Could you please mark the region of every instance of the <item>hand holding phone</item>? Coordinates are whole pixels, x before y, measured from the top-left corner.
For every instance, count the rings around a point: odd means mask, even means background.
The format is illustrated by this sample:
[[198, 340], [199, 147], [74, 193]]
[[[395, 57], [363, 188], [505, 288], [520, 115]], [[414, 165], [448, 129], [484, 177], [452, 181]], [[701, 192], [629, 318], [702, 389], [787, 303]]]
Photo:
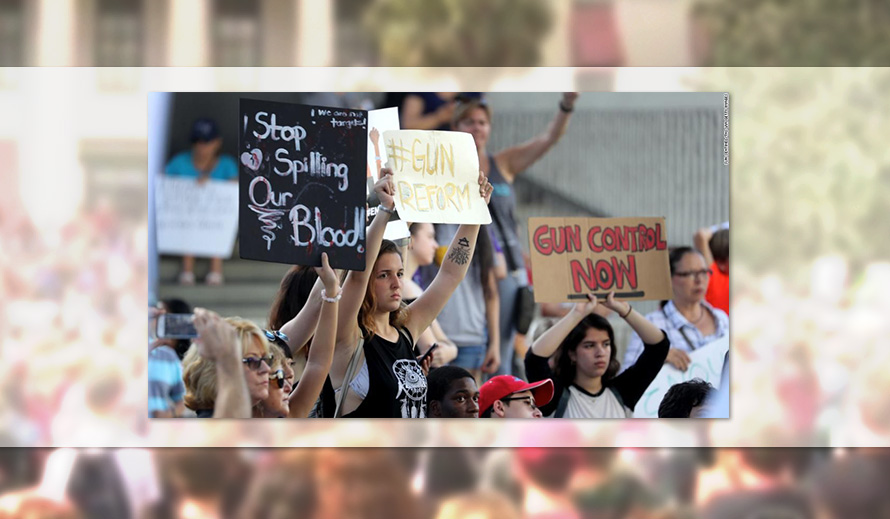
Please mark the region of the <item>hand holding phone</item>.
[[195, 327], [193, 314], [169, 314], [165, 313], [158, 316], [157, 327], [157, 337], [163, 339], [192, 339], [198, 337], [198, 333]]
[[434, 352], [438, 346], [438, 343], [433, 343], [431, 347], [428, 350], [421, 358], [419, 361], [419, 364], [423, 364], [426, 360], [431, 358]]

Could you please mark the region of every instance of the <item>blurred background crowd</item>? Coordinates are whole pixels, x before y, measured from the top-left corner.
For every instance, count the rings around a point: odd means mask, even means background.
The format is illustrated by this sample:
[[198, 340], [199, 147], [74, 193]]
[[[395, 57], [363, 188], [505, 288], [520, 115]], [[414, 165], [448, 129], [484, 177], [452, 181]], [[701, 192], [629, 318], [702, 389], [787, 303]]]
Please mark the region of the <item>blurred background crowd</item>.
[[[879, 69], [704, 69], [699, 66], [792, 65], [883, 65], [890, 50], [882, 35], [888, 4], [863, 0], [826, 12], [832, 3], [783, 4], [770, 0], [750, 2], [553, 2], [537, 20], [547, 21], [537, 53], [516, 62], [501, 61], [510, 45], [500, 42], [487, 57], [472, 46], [460, 62], [449, 45], [439, 62], [340, 59], [347, 47], [330, 29], [349, 26], [350, 8], [323, 2], [324, 13], [297, 14], [317, 3], [293, 3], [286, 18], [264, 9], [289, 2], [257, 2], [282, 30], [288, 41], [258, 40], [258, 12], [225, 16], [230, 2], [131, 2], [24, 0], [0, 2], [0, 183], [0, 380], [0, 435], [4, 446], [319, 445], [516, 445], [520, 427], [427, 428], [419, 425], [355, 424], [206, 425], [149, 422], [145, 412], [145, 303], [147, 299], [146, 92], [186, 90], [476, 90], [731, 91], [731, 162], [733, 399], [730, 420], [674, 426], [658, 423], [580, 423], [578, 441], [560, 440], [558, 430], [543, 423], [529, 445], [889, 446], [890, 437], [887, 347], [890, 273], [886, 224], [890, 163], [883, 141], [888, 132], [890, 72]], [[688, 69], [521, 69], [468, 72], [452, 69], [336, 69], [327, 71], [145, 70], [130, 68], [145, 65], [459, 65], [476, 57], [479, 64], [554, 65], [589, 67], [675, 65]], [[4, 489], [21, 489], [40, 484], [49, 450], [4, 450]], [[868, 483], [882, 480], [879, 468], [853, 468], [833, 486], [836, 498], [868, 499]], [[258, 451], [195, 451], [179, 454], [218, 456], [241, 467], [261, 467]], [[870, 452], [806, 450], [809, 465], [878, 455]], [[477, 26], [479, 18], [432, 10], [435, 18]], [[26, 70], [18, 65], [97, 65], [99, 69]], [[648, 457], [699, 457], [679, 448], [643, 452]], [[512, 21], [494, 25], [524, 40], [527, 27]], [[172, 477], [155, 449], [149, 455], [160, 479]], [[437, 40], [428, 20], [416, 38], [432, 46]], [[429, 60], [433, 51], [413, 44], [408, 58]], [[613, 13], [581, 23], [583, 10]], [[218, 489], [188, 490], [180, 494], [218, 496]], [[167, 482], [157, 483], [144, 502], [163, 494]], [[293, 26], [321, 28], [323, 39]], [[479, 2], [483, 9], [498, 9], [501, 2]], [[479, 30], [482, 40], [493, 43], [492, 32]], [[345, 39], [356, 38], [357, 31], [337, 31]], [[630, 455], [615, 454], [616, 469]], [[209, 459], [189, 467], [213, 468]], [[166, 37], [148, 38], [160, 26]], [[679, 32], [664, 35], [673, 21]], [[378, 49], [358, 42], [356, 49]], [[406, 47], [392, 43], [396, 55]], [[726, 467], [739, 466], [727, 456]]]
[[890, 457], [884, 450], [858, 449], [594, 449], [525, 447], [514, 449], [248, 449], [108, 449], [104, 450], [42, 449], [4, 451], [0, 466], [0, 517], [55, 518], [310, 518], [379, 519], [394, 517], [413, 519], [625, 518], [632, 519], [736, 519], [751, 518], [850, 519], [890, 517], [890, 501], [883, 487], [890, 470]]

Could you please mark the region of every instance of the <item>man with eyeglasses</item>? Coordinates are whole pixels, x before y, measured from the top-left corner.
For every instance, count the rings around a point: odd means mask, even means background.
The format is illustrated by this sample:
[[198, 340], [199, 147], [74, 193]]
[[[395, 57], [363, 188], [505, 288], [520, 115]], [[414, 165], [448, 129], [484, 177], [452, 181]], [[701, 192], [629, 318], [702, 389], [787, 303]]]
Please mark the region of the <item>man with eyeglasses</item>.
[[530, 383], [511, 375], [502, 375], [491, 378], [480, 389], [479, 405], [481, 418], [542, 418], [543, 416], [538, 406], [546, 405], [553, 397], [554, 387], [551, 379]]

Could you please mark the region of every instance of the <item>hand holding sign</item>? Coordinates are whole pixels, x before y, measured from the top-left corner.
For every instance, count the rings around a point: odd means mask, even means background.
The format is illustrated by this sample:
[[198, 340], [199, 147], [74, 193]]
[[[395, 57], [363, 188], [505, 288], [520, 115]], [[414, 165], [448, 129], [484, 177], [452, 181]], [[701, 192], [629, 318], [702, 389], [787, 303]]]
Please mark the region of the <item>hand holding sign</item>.
[[374, 184], [374, 190], [381, 204], [388, 209], [393, 209], [394, 205], [394, 198], [395, 192], [392, 177], [393, 173], [390, 168], [383, 168], [381, 171], [381, 178]]
[[620, 316], [627, 316], [631, 308], [629, 303], [619, 300], [615, 300], [615, 291], [610, 291], [603, 305], [615, 312]]
[[490, 202], [491, 195], [493, 191], [493, 187], [491, 183], [487, 179], [483, 171], [480, 170], [479, 175], [480, 193], [487, 206]]
[[584, 316], [591, 315], [594, 311], [598, 303], [595, 295], [591, 294], [586, 294], [587, 300], [588, 301], [576, 303], [572, 310], [579, 315]]

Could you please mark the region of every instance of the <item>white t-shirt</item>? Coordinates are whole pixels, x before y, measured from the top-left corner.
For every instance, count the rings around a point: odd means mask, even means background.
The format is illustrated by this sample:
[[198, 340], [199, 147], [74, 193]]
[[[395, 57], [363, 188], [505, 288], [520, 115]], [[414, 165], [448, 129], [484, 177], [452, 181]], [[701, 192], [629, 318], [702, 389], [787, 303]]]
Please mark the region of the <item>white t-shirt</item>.
[[629, 418], [633, 416], [632, 411], [621, 404], [613, 392], [606, 387], [599, 395], [593, 395], [571, 384], [567, 389], [570, 395], [563, 418]]

